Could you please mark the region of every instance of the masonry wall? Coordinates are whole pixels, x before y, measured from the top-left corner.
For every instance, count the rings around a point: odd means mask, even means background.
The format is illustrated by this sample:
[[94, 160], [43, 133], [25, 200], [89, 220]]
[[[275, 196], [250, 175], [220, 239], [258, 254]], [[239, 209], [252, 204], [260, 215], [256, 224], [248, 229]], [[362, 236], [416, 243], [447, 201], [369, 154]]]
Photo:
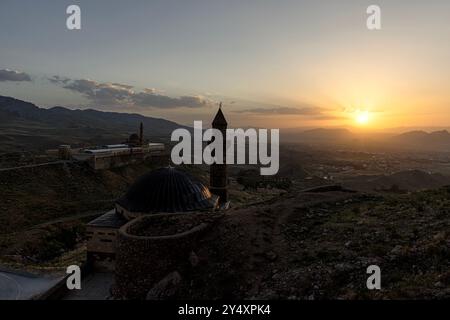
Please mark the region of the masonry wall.
[[87, 234], [88, 238], [87, 247], [87, 256], [89, 264], [97, 271], [113, 271], [115, 268], [116, 246], [118, 228], [107, 228], [103, 227], [87, 226]]
[[152, 237], [138, 236], [134, 235], [139, 228], [143, 228], [151, 223], [157, 223], [157, 218], [162, 215], [153, 215], [151, 216], [144, 216], [136, 219], [123, 226], [118, 233], [116, 275], [116, 293], [119, 297], [127, 299], [144, 299], [151, 288], [169, 273], [187, 266], [189, 254], [194, 248], [197, 239], [209, 225], [203, 223], [186, 232], [170, 236]]
[[136, 154], [123, 155], [101, 156], [102, 157], [97, 156], [93, 157], [89, 164], [96, 170], [102, 170], [129, 165], [135, 163], [142, 162], [145, 158], [150, 156], [149, 154], [135, 153]]

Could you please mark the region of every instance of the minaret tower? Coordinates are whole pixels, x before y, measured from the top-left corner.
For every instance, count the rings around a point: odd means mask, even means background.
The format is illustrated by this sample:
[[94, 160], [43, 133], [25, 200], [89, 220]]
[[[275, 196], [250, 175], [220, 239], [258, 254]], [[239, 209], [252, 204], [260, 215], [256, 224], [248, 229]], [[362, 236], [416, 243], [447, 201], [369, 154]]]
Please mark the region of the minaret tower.
[[141, 121], [140, 126], [139, 141], [141, 147], [143, 144], [143, 124]]
[[212, 128], [220, 130], [222, 134], [223, 138], [223, 164], [212, 164], [210, 167], [210, 191], [215, 195], [219, 196], [219, 203], [222, 204], [226, 203], [228, 200], [228, 192], [227, 188], [228, 180], [227, 175], [226, 154], [226, 136], [227, 122], [222, 111], [222, 103], [220, 103], [218, 111], [212, 123]]

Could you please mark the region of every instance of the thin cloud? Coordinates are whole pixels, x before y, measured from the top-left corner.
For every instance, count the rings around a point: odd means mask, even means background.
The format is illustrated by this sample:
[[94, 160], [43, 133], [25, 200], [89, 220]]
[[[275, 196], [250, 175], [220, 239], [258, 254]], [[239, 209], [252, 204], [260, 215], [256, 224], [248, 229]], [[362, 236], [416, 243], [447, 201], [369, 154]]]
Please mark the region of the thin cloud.
[[13, 82], [27, 82], [31, 81], [31, 77], [27, 74], [23, 72], [7, 69], [0, 69], [0, 82], [10, 81]]
[[119, 83], [103, 83], [87, 79], [83, 79], [73, 80], [56, 76], [54, 76], [48, 81], [60, 85], [64, 88], [81, 94], [93, 104], [97, 106], [104, 106], [113, 107], [120, 106], [158, 108], [180, 108], [184, 107], [189, 108], [199, 108], [212, 105], [212, 101], [202, 96], [191, 96], [171, 97], [160, 93], [157, 89], [151, 88], [146, 88], [142, 91], [136, 92], [133, 86]]
[[80, 79], [71, 81], [62, 86], [63, 88], [71, 90], [80, 93], [94, 103], [103, 105], [112, 106], [116, 106], [122, 104], [128, 104], [131, 98], [134, 93], [130, 86], [126, 86], [121, 84], [105, 83], [100, 83], [92, 80], [86, 79]]
[[346, 117], [333, 115], [322, 114], [320, 115], [316, 116], [315, 115], [314, 120], [344, 120], [348, 119]]
[[300, 108], [288, 107], [278, 107], [276, 108], [254, 108], [250, 109], [238, 110], [235, 112], [242, 113], [247, 113], [265, 115], [303, 115], [308, 116], [321, 115], [322, 113], [321, 109], [316, 107], [304, 107]]
[[133, 95], [132, 99], [135, 105], [144, 107], [165, 108], [175, 108], [182, 107], [193, 108], [197, 108], [211, 105], [211, 101], [201, 96], [182, 96], [178, 98], [174, 98], [163, 95], [153, 93], [141, 92]]
[[54, 77], [48, 78], [48, 79], [51, 83], [56, 84], [67, 84], [70, 80], [69, 78], [61, 77], [57, 75], [52, 76]]

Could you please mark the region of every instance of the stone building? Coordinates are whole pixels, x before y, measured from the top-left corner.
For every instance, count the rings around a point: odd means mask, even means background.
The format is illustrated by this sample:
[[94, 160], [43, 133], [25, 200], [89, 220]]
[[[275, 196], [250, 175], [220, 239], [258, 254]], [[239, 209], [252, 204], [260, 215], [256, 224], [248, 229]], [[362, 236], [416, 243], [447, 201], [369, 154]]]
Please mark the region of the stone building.
[[[88, 237], [87, 249], [88, 253], [88, 263], [97, 270], [116, 270], [116, 283], [123, 297], [142, 297], [142, 293], [158, 276], [163, 274], [171, 262], [177, 261], [182, 252], [186, 253], [195, 240], [196, 235], [207, 226], [213, 216], [228, 206], [226, 165], [210, 166], [210, 189], [194, 177], [183, 171], [170, 166], [151, 171], [135, 181], [124, 195], [116, 201], [115, 208], [98, 218], [88, 223], [87, 227]], [[213, 126], [225, 131], [227, 124], [224, 116], [220, 108], [213, 122]], [[168, 226], [167, 233], [160, 235], [159, 231], [148, 234], [141, 231], [147, 227], [154, 228]], [[139, 273], [137, 279], [133, 270], [143, 269], [148, 271]], [[171, 225], [175, 220], [177, 225], [174, 230]], [[148, 270], [147, 266], [154, 264], [154, 268]], [[166, 221], [169, 216], [175, 217]], [[161, 272], [155, 272], [158, 267]], [[155, 259], [161, 262], [155, 263]]]
[[144, 145], [143, 128], [143, 124], [142, 122], [140, 123], [139, 134], [135, 133], [131, 134], [127, 141], [125, 142], [130, 146], [135, 147], [139, 147]]
[[[131, 134], [125, 142], [120, 144], [104, 145], [85, 149], [71, 150], [69, 145], [69, 156], [71, 159], [85, 163], [95, 170], [102, 170], [125, 166], [142, 162], [149, 159], [153, 161], [160, 161], [166, 156], [164, 143], [151, 143], [148, 141], [144, 141], [144, 132], [143, 123], [140, 124], [139, 134], [135, 133]], [[61, 148], [60, 149], [60, 157], [62, 157]]]
[[118, 229], [128, 221], [121, 216], [118, 215], [114, 209], [95, 219], [87, 224], [86, 232], [88, 237], [87, 248], [87, 259], [97, 271], [113, 271], [115, 266], [115, 258], [116, 252], [115, 248]]

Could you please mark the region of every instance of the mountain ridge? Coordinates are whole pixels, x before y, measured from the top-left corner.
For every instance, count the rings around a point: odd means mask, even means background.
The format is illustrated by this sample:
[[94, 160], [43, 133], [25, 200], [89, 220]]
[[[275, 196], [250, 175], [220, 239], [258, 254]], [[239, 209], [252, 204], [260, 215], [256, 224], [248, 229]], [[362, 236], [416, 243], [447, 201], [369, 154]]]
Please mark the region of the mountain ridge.
[[121, 113], [91, 109], [70, 109], [60, 106], [56, 106], [48, 109], [39, 107], [32, 103], [10, 97], [0, 96], [0, 150], [12, 151], [24, 149], [39, 150], [55, 147], [59, 144], [70, 144], [79, 145], [113, 143], [123, 142], [130, 134], [138, 131], [140, 122], [144, 123], [144, 137], [160, 140], [167, 140], [174, 129], [186, 127], [165, 119], [149, 117], [134, 113]]
[[[124, 142], [131, 133], [137, 132], [140, 122], [144, 124], [144, 137], [161, 141], [168, 140], [172, 131], [178, 128], [190, 128], [162, 118], [149, 117], [135, 113], [122, 113], [92, 109], [71, 109], [60, 106], [48, 108], [41, 108], [30, 102], [20, 100], [12, 97], [0, 96], [0, 151], [34, 150], [39, 149], [53, 148], [60, 144], [87, 145]], [[428, 132], [421, 130], [408, 131], [400, 134], [373, 134], [361, 132], [354, 132], [346, 128], [327, 128], [319, 127], [303, 130], [281, 129], [281, 141], [299, 143], [323, 145], [348, 146], [356, 148], [371, 148], [375, 149], [386, 148], [404, 150], [433, 151], [441, 151], [450, 152], [450, 133], [446, 130]]]

